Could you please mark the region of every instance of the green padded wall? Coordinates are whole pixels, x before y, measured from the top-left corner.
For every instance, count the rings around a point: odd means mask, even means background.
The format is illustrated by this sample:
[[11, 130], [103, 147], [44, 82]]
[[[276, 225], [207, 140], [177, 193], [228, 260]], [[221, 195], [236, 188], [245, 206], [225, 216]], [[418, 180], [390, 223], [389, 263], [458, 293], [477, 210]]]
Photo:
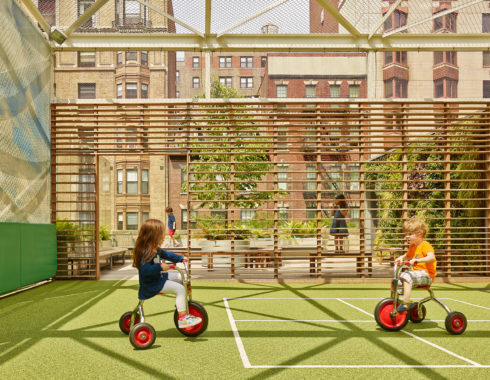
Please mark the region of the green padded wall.
[[2, 294], [33, 283], [38, 282], [55, 276], [57, 265], [57, 255], [56, 226], [53, 224], [32, 224], [10, 223], [0, 223], [0, 294]]

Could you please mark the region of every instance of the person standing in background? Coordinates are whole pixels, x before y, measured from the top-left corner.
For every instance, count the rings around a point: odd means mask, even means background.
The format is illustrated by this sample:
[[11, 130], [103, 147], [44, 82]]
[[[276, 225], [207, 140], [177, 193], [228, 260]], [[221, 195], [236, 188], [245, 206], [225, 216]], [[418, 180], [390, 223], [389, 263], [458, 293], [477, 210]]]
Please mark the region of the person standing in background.
[[348, 232], [346, 220], [348, 216], [348, 208], [347, 203], [343, 194], [339, 194], [335, 196], [335, 202], [334, 206], [332, 210], [333, 222], [330, 230], [330, 234], [334, 236], [335, 248], [335, 253], [344, 253], [344, 238], [348, 236]]
[[175, 217], [173, 213], [173, 209], [171, 207], [167, 207], [166, 210], [165, 210], [168, 216], [168, 229], [169, 243], [169, 247], [176, 247], [180, 246], [180, 242], [179, 244], [175, 239], [174, 236], [176, 229], [176, 221]]

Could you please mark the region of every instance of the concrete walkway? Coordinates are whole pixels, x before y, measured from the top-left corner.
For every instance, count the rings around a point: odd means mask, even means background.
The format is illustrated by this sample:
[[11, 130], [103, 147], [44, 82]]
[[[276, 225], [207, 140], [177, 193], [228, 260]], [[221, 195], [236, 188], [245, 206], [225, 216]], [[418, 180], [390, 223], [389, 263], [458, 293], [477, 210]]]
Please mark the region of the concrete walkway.
[[[360, 279], [355, 269], [356, 266], [355, 259], [346, 258], [328, 258], [328, 264], [324, 263], [322, 267], [322, 278], [343, 278]], [[311, 280], [317, 278], [309, 274], [309, 260], [300, 260], [288, 261], [286, 258], [279, 270], [279, 278], [290, 279], [288, 278]], [[227, 280], [231, 279], [230, 269], [225, 267], [221, 268], [215, 266], [214, 270], [209, 270], [207, 266], [203, 266], [201, 260], [192, 260], [192, 279], [209, 280]], [[112, 271], [105, 267], [101, 271], [101, 280], [138, 280], [138, 274], [137, 269], [133, 267], [131, 262], [127, 261], [125, 265], [114, 265]], [[273, 268], [244, 268], [236, 267], [236, 278], [245, 280], [254, 279], [268, 279], [273, 280]], [[379, 264], [377, 260], [373, 260], [373, 270], [372, 277], [367, 278], [390, 278], [393, 270], [387, 262]]]

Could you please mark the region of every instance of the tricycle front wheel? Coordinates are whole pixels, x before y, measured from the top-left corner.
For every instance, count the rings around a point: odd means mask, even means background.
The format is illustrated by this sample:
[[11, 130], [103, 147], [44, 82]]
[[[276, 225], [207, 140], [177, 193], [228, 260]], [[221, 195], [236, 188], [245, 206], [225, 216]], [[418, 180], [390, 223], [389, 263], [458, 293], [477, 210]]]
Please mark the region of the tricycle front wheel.
[[186, 336], [191, 337], [195, 337], [203, 333], [206, 329], [208, 325], [208, 316], [206, 311], [204, 307], [200, 304], [194, 301], [189, 301], [188, 306], [189, 310], [189, 314], [193, 315], [193, 316], [201, 318], [202, 321], [197, 325], [182, 329], [178, 328], [178, 313], [175, 309], [174, 316], [174, 321], [175, 325], [179, 332]]
[[156, 333], [154, 329], [150, 324], [146, 323], [138, 323], [132, 328], [129, 335], [130, 341], [134, 348], [138, 349], [138, 350], [150, 348], [155, 341], [156, 337]]
[[[394, 299], [390, 298], [386, 298], [378, 303], [375, 309], [374, 313], [375, 319], [379, 326], [388, 331], [397, 331], [403, 329], [407, 324], [409, 319], [406, 310], [405, 312], [397, 313], [393, 318], [392, 316]], [[398, 307], [400, 303], [396, 303], [396, 307]]]

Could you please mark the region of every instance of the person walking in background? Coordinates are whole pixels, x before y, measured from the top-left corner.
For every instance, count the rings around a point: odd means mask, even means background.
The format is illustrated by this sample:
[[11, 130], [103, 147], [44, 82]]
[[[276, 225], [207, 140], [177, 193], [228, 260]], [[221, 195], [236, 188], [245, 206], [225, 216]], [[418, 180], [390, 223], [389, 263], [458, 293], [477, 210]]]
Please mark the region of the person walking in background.
[[168, 246], [171, 247], [176, 247], [180, 246], [180, 242], [179, 244], [175, 239], [174, 236], [176, 229], [176, 221], [175, 217], [173, 213], [173, 209], [171, 207], [167, 207], [166, 210], [165, 210], [168, 216], [168, 231], [169, 241]]
[[334, 236], [335, 248], [336, 253], [344, 253], [344, 238], [348, 236], [348, 232], [346, 220], [348, 216], [348, 207], [343, 194], [339, 194], [335, 196], [335, 203], [333, 208], [331, 212], [333, 217], [332, 225], [330, 230], [330, 234]]

